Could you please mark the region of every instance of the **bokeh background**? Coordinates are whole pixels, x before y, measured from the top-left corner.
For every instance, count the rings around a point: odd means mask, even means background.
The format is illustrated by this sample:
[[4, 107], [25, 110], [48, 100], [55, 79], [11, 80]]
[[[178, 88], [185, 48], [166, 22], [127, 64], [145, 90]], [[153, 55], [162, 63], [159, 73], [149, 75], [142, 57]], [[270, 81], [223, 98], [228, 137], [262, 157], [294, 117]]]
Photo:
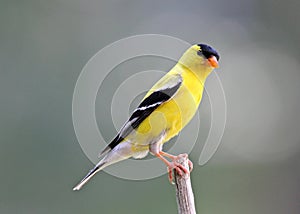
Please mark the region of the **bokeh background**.
[[[72, 96], [76, 81], [83, 67], [94, 54], [110, 43], [129, 36], [148, 33], [164, 34], [180, 38], [191, 43], [209, 43], [218, 50], [221, 56], [219, 75], [224, 87], [227, 103], [227, 123], [221, 145], [215, 155], [206, 165], [201, 167], [195, 164], [192, 179], [198, 213], [246, 213], [296, 214], [300, 213], [300, 81], [299, 59], [300, 53], [300, 1], [294, 0], [281, 1], [277, 0], [177, 1], [99, 1], [91, 0], [35, 1], [0, 0], [0, 7], [0, 171], [0, 213], [177, 213], [175, 191], [165, 176], [145, 181], [133, 181], [120, 179], [101, 172], [81, 192], [73, 192], [72, 187], [92, 165], [80, 148], [72, 125]], [[173, 62], [152, 58], [131, 61], [115, 69], [113, 78], [109, 78], [113, 87], [122, 82], [122, 76], [117, 76], [126, 68], [135, 68], [135, 72], [146, 69], [168, 70]], [[198, 141], [190, 157], [196, 164], [211, 122], [209, 100], [205, 94], [200, 111], [201, 125]], [[116, 132], [111, 120], [104, 119], [108, 109], [100, 109], [101, 105], [108, 106], [111, 99], [108, 92], [107, 99], [96, 99], [98, 124], [107, 139], [111, 139]]]

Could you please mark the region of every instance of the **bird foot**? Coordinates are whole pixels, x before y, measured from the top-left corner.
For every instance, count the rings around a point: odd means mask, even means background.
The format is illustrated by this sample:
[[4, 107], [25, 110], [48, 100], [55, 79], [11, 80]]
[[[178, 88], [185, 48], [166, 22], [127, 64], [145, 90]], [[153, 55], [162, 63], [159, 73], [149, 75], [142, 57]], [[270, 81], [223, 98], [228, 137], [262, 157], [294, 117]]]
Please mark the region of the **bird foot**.
[[176, 161], [181, 158], [182, 158], [183, 155], [185, 159], [186, 157], [187, 159], [187, 154], [179, 154], [178, 156], [174, 156], [174, 158], [172, 158], [172, 162], [169, 162], [168, 167], [168, 177], [171, 184], [174, 184], [173, 179], [173, 170], [174, 170], [181, 176], [185, 175], [183, 174], [189, 175], [193, 168], [193, 163], [188, 159], [189, 170], [186, 168], [181, 164]]

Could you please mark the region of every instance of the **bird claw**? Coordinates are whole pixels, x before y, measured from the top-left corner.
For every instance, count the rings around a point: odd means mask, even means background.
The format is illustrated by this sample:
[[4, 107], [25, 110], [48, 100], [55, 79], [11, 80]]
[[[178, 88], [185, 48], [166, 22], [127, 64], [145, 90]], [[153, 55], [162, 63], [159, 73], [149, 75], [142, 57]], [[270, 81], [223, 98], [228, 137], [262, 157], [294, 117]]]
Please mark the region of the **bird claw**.
[[177, 158], [173, 160], [173, 161], [169, 163], [168, 168], [168, 177], [171, 184], [174, 184], [173, 177], [173, 170], [175, 170], [177, 174], [179, 174], [181, 176], [185, 175], [183, 174], [189, 175], [193, 168], [193, 164], [188, 158], [188, 163], [190, 170], [189, 170], [186, 168], [181, 164], [175, 161], [178, 157]]
[[[168, 177], [171, 184], [174, 184], [173, 179], [173, 171], [177, 173], [179, 176], [183, 176], [183, 174], [189, 175], [193, 168], [193, 163], [188, 159], [188, 155], [186, 154], [180, 154], [177, 156], [172, 155], [162, 151], [161, 151], [155, 155], [162, 160], [167, 166], [168, 172]], [[183, 158], [188, 160], [188, 170], [186, 167], [176, 161], [181, 158]], [[172, 161], [170, 162], [165, 158], [163, 156], [170, 158]]]

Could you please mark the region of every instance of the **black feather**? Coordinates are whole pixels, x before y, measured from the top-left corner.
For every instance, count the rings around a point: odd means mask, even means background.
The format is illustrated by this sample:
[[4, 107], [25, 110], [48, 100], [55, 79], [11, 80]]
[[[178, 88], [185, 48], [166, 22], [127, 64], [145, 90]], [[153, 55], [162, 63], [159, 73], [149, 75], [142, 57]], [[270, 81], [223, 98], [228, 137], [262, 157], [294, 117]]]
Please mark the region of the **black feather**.
[[198, 44], [199, 48], [200, 46], [200, 52], [199, 50], [198, 55], [202, 54], [203, 55], [208, 59], [209, 58], [212, 56], [215, 56], [217, 58], [218, 62], [220, 57], [217, 51], [211, 47], [205, 44]]
[[177, 91], [182, 83], [182, 79], [180, 77], [180, 81], [179, 81], [174, 85], [168, 88], [167, 88], [157, 91], [154, 92], [142, 101], [138, 107], [133, 113], [126, 124], [130, 123], [130, 127], [126, 127], [125, 130], [121, 130], [121, 131], [112, 141], [108, 146], [111, 150], [112, 149], [120, 143], [132, 130], [137, 128], [153, 111], [163, 103], [169, 100]]

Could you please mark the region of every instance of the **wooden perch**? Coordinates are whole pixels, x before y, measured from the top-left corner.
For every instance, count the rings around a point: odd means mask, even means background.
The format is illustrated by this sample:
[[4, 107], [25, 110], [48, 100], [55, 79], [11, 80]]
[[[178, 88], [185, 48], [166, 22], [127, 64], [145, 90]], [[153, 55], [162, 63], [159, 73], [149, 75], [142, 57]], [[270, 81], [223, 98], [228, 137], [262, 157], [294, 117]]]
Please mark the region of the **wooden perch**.
[[[191, 184], [190, 175], [188, 174], [183, 174], [182, 176], [177, 173], [175, 169], [174, 172], [174, 177], [176, 188], [176, 195], [178, 207], [178, 213], [181, 214], [196, 214], [194, 199], [194, 197]], [[176, 162], [177, 162], [182, 165], [187, 169], [189, 169], [188, 160], [188, 155], [186, 154], [180, 154], [177, 159]]]

